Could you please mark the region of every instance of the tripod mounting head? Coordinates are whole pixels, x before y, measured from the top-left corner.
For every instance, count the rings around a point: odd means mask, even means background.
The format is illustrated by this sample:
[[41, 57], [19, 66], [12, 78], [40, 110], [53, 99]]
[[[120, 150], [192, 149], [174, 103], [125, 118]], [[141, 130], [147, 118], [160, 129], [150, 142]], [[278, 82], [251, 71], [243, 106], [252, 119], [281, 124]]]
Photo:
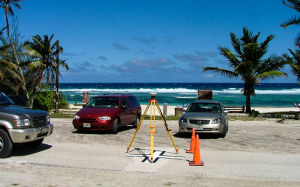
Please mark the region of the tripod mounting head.
[[151, 93], [150, 94], [151, 98], [154, 98], [152, 99], [156, 98], [157, 93], [153, 93], [155, 92]]

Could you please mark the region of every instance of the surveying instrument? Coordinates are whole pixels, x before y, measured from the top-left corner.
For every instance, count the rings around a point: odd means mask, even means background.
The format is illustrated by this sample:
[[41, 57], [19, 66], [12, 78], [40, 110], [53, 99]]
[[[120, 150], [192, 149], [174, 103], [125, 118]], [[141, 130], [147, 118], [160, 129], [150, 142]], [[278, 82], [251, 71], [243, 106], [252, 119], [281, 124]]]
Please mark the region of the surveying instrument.
[[176, 146], [172, 136], [169, 129], [166, 121], [161, 111], [158, 103], [156, 97], [156, 93], [150, 93], [151, 99], [150, 99], [144, 112], [137, 127], [132, 139], [127, 149], [127, 153], [128, 152], [139, 130], [144, 119], [149, 108], [150, 108], [150, 132], [151, 138], [150, 136], [151, 145], [150, 152], [151, 160], [151, 164], [153, 161], [153, 153], [154, 143], [155, 125], [155, 105], [157, 109], [163, 122], [171, 140], [176, 151], [178, 154], [178, 150]]

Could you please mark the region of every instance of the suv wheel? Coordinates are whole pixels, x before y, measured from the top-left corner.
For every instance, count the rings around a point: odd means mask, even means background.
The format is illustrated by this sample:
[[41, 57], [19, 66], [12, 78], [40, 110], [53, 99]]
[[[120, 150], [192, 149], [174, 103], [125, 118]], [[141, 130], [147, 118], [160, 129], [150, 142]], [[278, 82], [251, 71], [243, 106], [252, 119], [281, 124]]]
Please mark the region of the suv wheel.
[[10, 155], [13, 148], [13, 144], [9, 136], [4, 130], [0, 129], [0, 158], [4, 158], [9, 156]]
[[115, 119], [113, 123], [112, 133], [115, 134], [117, 134], [118, 133], [119, 121], [118, 119]]

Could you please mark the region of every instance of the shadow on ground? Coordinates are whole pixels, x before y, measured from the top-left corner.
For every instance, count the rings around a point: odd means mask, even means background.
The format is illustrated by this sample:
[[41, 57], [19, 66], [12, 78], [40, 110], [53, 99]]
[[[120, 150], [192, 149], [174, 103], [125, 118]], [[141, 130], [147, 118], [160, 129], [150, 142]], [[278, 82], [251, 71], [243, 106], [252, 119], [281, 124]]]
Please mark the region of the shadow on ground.
[[23, 144], [15, 144], [13, 151], [11, 156], [13, 157], [14, 156], [25, 156], [33, 154], [47, 150], [51, 148], [52, 146], [53, 145], [43, 144], [38, 145], [40, 146], [34, 147], [30, 147], [26, 146]]

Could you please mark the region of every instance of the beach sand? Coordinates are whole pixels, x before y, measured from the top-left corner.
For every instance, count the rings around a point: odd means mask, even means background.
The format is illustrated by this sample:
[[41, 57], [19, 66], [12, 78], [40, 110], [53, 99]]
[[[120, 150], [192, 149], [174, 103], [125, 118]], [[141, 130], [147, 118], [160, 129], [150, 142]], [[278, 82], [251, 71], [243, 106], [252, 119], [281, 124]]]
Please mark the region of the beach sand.
[[[281, 112], [300, 111], [300, 109], [295, 107], [253, 107], [250, 109], [255, 110], [261, 113], [277, 112]], [[174, 116], [175, 114], [175, 108], [182, 108], [182, 106], [178, 106], [168, 105], [167, 108], [167, 116]], [[69, 109], [72, 110], [77, 111], [83, 107], [81, 106], [77, 106], [70, 104]], [[142, 111], [142, 115], [145, 110], [147, 106], [148, 105], [141, 105]], [[163, 105], [160, 105], [160, 108], [163, 113]], [[156, 108], [155, 113], [156, 115], [160, 115], [159, 114]], [[150, 109], [149, 107], [147, 114], [148, 115], [150, 115]]]

